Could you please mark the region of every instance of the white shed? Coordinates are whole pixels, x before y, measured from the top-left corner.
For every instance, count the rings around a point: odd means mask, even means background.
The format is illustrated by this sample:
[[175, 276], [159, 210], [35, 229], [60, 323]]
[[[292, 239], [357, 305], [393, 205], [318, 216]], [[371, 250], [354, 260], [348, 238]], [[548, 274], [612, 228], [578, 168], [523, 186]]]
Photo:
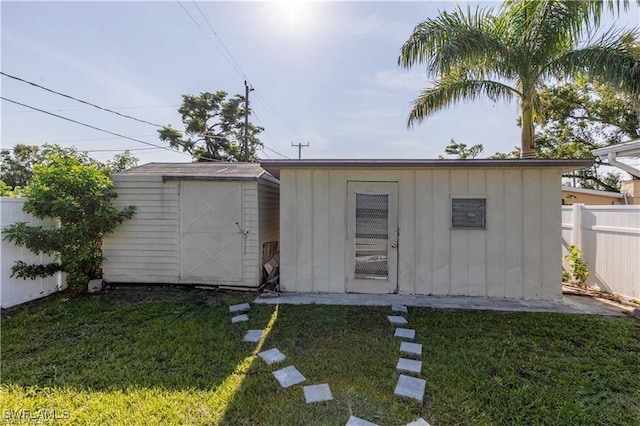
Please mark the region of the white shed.
[[280, 282], [282, 291], [393, 293], [436, 295], [458, 295], [542, 299], [553, 299], [561, 296], [561, 172], [590, 166], [593, 162], [585, 160], [267, 160], [260, 165], [281, 181], [280, 214], [281, 226]]
[[104, 238], [103, 245], [103, 278], [109, 282], [220, 285], [256, 287], [260, 285], [262, 264], [279, 240], [279, 182], [257, 164], [247, 163], [150, 163], [112, 176], [118, 196], [114, 204], [118, 206], [136, 205], [136, 215], [116, 228], [115, 232]]

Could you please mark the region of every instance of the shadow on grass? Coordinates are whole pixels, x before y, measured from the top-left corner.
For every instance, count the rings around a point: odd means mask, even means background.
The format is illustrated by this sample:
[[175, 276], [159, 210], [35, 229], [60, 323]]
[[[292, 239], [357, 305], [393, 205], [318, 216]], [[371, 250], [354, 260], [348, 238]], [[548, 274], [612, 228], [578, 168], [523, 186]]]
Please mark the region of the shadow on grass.
[[[251, 300], [252, 296], [170, 288], [132, 288], [115, 290], [99, 295], [58, 295], [4, 317], [2, 324], [2, 384], [13, 384], [21, 386], [59, 387], [98, 391], [124, 390], [134, 388], [159, 388], [171, 390], [191, 389], [208, 390], [217, 388], [245, 358], [250, 349], [247, 343], [241, 342], [243, 331], [249, 327], [246, 323], [231, 325], [227, 305]], [[270, 309], [259, 309], [252, 312], [252, 323], [267, 323]]]

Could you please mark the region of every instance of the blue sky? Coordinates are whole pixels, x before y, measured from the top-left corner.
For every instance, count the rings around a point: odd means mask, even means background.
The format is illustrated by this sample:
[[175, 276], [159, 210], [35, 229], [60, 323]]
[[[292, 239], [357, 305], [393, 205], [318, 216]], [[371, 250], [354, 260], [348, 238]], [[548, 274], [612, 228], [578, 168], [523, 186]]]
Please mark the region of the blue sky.
[[[2, 71], [62, 92], [151, 122], [183, 128], [177, 111], [182, 95], [221, 90], [234, 94], [244, 92], [244, 73], [255, 90], [250, 97], [256, 115], [251, 119], [267, 129], [261, 138], [267, 149], [259, 154], [263, 158], [281, 158], [270, 149], [292, 158], [298, 155], [291, 143], [309, 143], [311, 147], [303, 149], [303, 158], [437, 158], [451, 139], [471, 145], [483, 143], [486, 155], [509, 151], [519, 143], [518, 104], [494, 103], [488, 100], [457, 105], [408, 130], [405, 125], [410, 103], [420, 89], [430, 84], [420, 67], [407, 71], [397, 67], [398, 50], [420, 20], [437, 15], [438, 10], [451, 9], [464, 2], [198, 2], [199, 7], [242, 69], [239, 73], [223, 56], [224, 49], [192, 2], [181, 3], [209, 34], [205, 35], [176, 2], [1, 2]], [[2, 101], [2, 149], [18, 143], [38, 144], [53, 142], [90, 151], [94, 158], [107, 159], [116, 152], [104, 151], [130, 149], [144, 163], [155, 161], [191, 161], [188, 155], [153, 148], [88, 129]], [[161, 145], [154, 127], [109, 114], [4, 77], [0, 79], [2, 96], [111, 131]], [[639, 7], [634, 3], [631, 10], [618, 19], [618, 26], [639, 26]], [[499, 3], [471, 3], [494, 6]]]

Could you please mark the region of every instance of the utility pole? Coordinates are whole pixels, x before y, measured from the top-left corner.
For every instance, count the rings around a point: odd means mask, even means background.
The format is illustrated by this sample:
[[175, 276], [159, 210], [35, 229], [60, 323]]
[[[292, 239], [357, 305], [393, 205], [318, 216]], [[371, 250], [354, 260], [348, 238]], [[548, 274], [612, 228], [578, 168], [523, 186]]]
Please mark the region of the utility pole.
[[303, 144], [302, 143], [294, 144], [292, 141], [291, 146], [294, 147], [298, 147], [298, 158], [300, 161], [301, 157], [301, 151], [303, 147], [309, 147], [309, 143]]
[[248, 85], [246, 80], [244, 81], [245, 89], [245, 113], [244, 132], [243, 143], [244, 161], [247, 162], [249, 161], [249, 153], [248, 132], [248, 127], [249, 105], [249, 92], [255, 90], [252, 88], [250, 89]]

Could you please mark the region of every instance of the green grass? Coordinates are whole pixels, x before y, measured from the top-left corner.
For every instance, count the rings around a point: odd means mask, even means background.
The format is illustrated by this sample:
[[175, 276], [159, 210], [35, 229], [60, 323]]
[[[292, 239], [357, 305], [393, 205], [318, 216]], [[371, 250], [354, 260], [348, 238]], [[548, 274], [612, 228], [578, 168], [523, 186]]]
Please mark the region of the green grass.
[[[0, 425], [8, 414], [68, 416], [76, 424], [345, 425], [350, 413], [382, 425], [401, 425], [422, 416], [433, 425], [534, 425], [538, 424], [587, 425], [640, 425], [640, 326], [635, 319], [553, 314], [442, 311], [411, 307], [407, 317], [417, 332], [417, 341], [423, 344], [423, 377], [428, 379], [425, 406], [393, 397], [399, 342], [392, 337], [393, 328], [385, 320], [390, 308], [330, 306], [252, 306], [249, 322], [231, 325], [228, 305], [252, 300], [255, 294], [229, 294], [171, 288], [116, 289], [100, 295], [61, 294], [34, 303], [3, 317], [1, 335]], [[240, 342], [245, 331], [273, 324], [262, 348], [278, 347], [288, 358], [282, 366], [293, 364], [307, 377], [309, 384], [330, 383], [335, 401], [306, 405], [299, 385], [283, 391], [270, 373], [274, 370], [252, 354], [257, 345]]]

